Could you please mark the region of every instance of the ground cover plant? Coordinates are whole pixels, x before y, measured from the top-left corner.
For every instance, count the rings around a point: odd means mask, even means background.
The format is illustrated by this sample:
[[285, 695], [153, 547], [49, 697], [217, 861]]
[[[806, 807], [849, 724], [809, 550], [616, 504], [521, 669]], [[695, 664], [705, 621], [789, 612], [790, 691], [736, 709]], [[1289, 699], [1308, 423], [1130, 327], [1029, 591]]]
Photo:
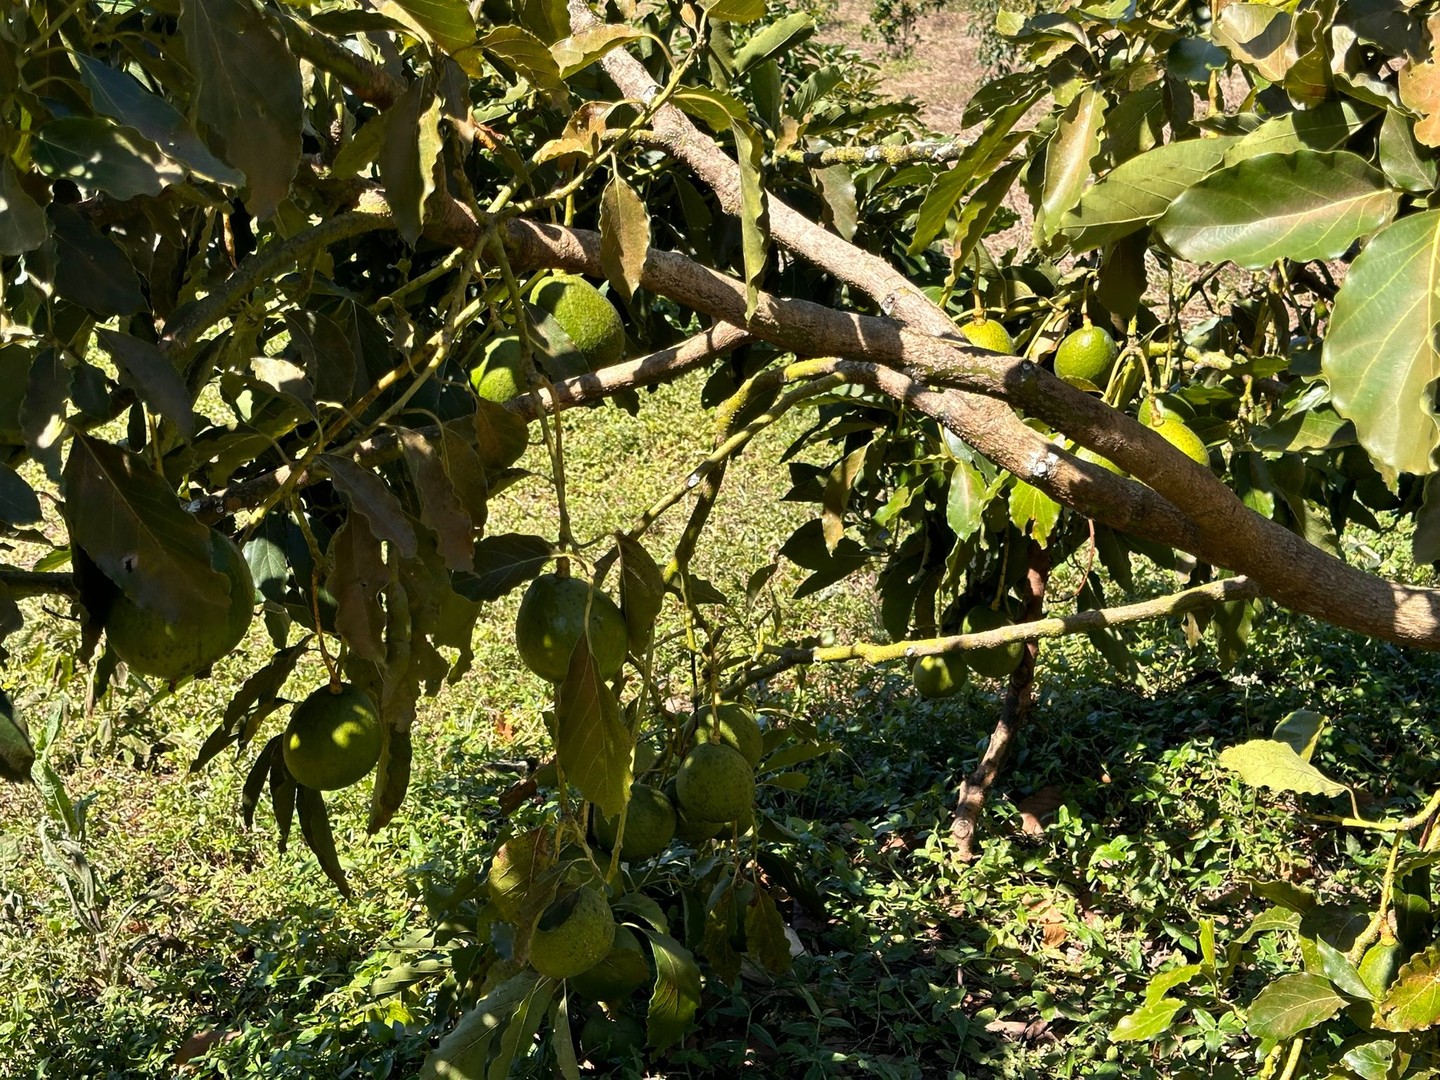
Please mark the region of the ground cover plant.
[[[1435, 49], [1432, 4], [1090, 4], [995, 19], [1014, 62], [971, 99], [968, 140], [936, 140], [852, 58], [814, 42], [817, 11], [750, 0], [615, 5], [398, 0], [387, 4], [15, 4], [3, 14], [0, 294], [0, 509], [13, 555], [0, 576], [13, 693], [0, 717], [0, 762], [38, 831], [12, 843], [10, 1067], [33, 1072], [475, 1076], [784, 1069], [787, 1073], [1420, 1076], [1434, 1067], [1433, 736], [1420, 697], [1440, 635], [1429, 565], [1435, 561]], [[1019, 837], [981, 812], [999, 782], [1025, 827]], [[989, 246], [1017, 223], [1031, 232], [1023, 251]]]

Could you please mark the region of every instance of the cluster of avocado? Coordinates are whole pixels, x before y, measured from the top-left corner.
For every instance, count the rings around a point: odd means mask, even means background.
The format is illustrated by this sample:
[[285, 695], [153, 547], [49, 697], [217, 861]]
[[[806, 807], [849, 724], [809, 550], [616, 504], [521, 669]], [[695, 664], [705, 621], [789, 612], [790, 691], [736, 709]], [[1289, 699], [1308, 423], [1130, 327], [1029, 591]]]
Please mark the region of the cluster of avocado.
[[[624, 358], [626, 343], [622, 320], [614, 305], [594, 286], [578, 274], [560, 273], [545, 278], [531, 290], [530, 301], [551, 315], [577, 349], [590, 371], [614, 365]], [[492, 339], [486, 347], [480, 363], [471, 370], [471, 383], [479, 397], [500, 404], [528, 390], [528, 384], [523, 368], [520, 338], [514, 334], [502, 334]]]
[[[1024, 642], [1016, 641], [1004, 645], [919, 657], [911, 668], [912, 683], [922, 696], [934, 699], [949, 697], [958, 692], [964, 685], [971, 669], [984, 676], [997, 679], [1006, 678], [1016, 670], [1023, 658]], [[959, 633], [970, 634], [999, 629], [1014, 625], [1014, 621], [1007, 612], [981, 604], [972, 608], [963, 618]]]

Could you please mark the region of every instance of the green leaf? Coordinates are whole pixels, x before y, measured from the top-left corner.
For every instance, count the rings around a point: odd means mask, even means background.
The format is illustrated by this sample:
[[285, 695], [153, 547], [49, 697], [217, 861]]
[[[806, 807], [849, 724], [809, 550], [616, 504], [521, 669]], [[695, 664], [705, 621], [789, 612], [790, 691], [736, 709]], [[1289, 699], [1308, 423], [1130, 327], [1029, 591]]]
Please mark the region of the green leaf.
[[691, 953], [668, 935], [647, 927], [643, 930], [650, 941], [656, 970], [656, 982], [649, 1005], [647, 1019], [648, 1044], [659, 1052], [680, 1041], [688, 1031], [700, 1000], [700, 972]]
[[1320, 972], [1340, 993], [1362, 1000], [1374, 1000], [1375, 995], [1367, 985], [1356, 968], [1342, 952], [1319, 935], [1309, 939], [1321, 964]]
[[413, 247], [417, 243], [422, 228], [425, 202], [436, 189], [435, 172], [441, 145], [439, 132], [440, 106], [438, 99], [428, 93], [422, 80], [416, 79], [386, 112], [385, 136], [377, 159], [386, 195], [402, 237]]
[[746, 23], [758, 20], [765, 14], [765, 0], [701, 0], [701, 5], [712, 22], [723, 22]]
[[0, 255], [19, 255], [43, 245], [48, 233], [47, 220], [42, 209], [26, 191], [20, 181], [19, 175], [8, 155], [0, 156]]
[[1326, 728], [1325, 718], [1320, 714], [1311, 710], [1297, 709], [1288, 714], [1277, 724], [1273, 734], [1273, 739], [1290, 745], [1301, 758], [1308, 763], [1311, 759], [1319, 737]]
[[1180, 999], [1161, 997], [1149, 1001], [1121, 1018], [1110, 1032], [1110, 1039], [1117, 1042], [1134, 1041], [1144, 1041], [1155, 1038], [1169, 1031], [1176, 1015], [1187, 1003]]
[[528, 534], [506, 533], [485, 537], [476, 544], [472, 571], [456, 573], [451, 580], [456, 592], [471, 600], [484, 602], [496, 600], [539, 575], [554, 554], [554, 546], [542, 537]]
[[388, 0], [380, 6], [381, 12], [391, 16], [414, 30], [421, 39], [431, 41], [447, 52], [453, 53], [474, 44], [476, 37], [476, 25], [464, 0]]
[[649, 36], [644, 31], [625, 25], [608, 23], [557, 41], [550, 48], [563, 80], [567, 80], [572, 76], [603, 57], [615, 48]]
[[793, 961], [783, 919], [769, 893], [758, 886], [745, 912], [746, 951], [758, 959], [766, 969], [776, 974], [785, 974], [792, 968]]
[[745, 120], [748, 114], [744, 104], [732, 95], [725, 92], [703, 87], [688, 87], [677, 92], [672, 99], [674, 104], [688, 114], [701, 120], [713, 131], [718, 133], [729, 129], [734, 122]]
[[0, 521], [10, 526], [33, 524], [42, 520], [42, 513], [38, 497], [32, 487], [8, 464], [0, 463]]
[[1079, 251], [1101, 247], [1140, 229], [1164, 213], [1177, 196], [1220, 166], [1227, 151], [1239, 141], [1239, 137], [1230, 136], [1211, 139], [1194, 139], [1163, 145], [1122, 163], [1082, 195], [1077, 206], [1060, 220], [1059, 229], [1069, 236], [1072, 248]]
[[420, 1080], [480, 1080], [485, 1076], [486, 1066], [496, 1039], [543, 980], [535, 972], [527, 970], [501, 983], [468, 1011], [444, 1037], [426, 1059], [418, 1076]]
[[327, 877], [335, 884], [339, 892], [348, 899], [353, 895], [339, 861], [324, 799], [320, 792], [297, 784], [296, 789], [296, 805], [303, 839], [314, 854]]
[[769, 235], [768, 202], [761, 171], [764, 149], [763, 141], [749, 123], [737, 120], [730, 127], [735, 138], [740, 175], [741, 201], [740, 217], [744, 271], [747, 289], [746, 318], [753, 316], [758, 302], [759, 288], [765, 267]]
[[1374, 236], [1351, 266], [1336, 299], [1321, 358], [1322, 373], [1330, 385], [1336, 411], [1353, 422], [1358, 439], [1382, 473], [1392, 477], [1401, 472], [1423, 475], [1432, 472], [1431, 453], [1440, 442], [1436, 427], [1433, 383], [1440, 375], [1440, 358], [1433, 335], [1440, 320], [1440, 296], [1434, 286], [1440, 271], [1440, 211], [1427, 211], [1394, 221]]
[[223, 147], [222, 157], [245, 175], [249, 190], [246, 206], [255, 217], [269, 217], [284, 199], [300, 162], [303, 115], [300, 68], [273, 16], [249, 0], [184, 0], [179, 21], [189, 66], [198, 83], [195, 104], [199, 118], [215, 133]]
[[1040, 490], [1017, 478], [1009, 493], [1009, 509], [1012, 523], [1023, 532], [1027, 532], [1040, 546], [1045, 546], [1059, 519], [1061, 506]]
[[1362, 1035], [1346, 1041], [1341, 1047], [1341, 1063], [1363, 1080], [1388, 1080], [1394, 1062], [1396, 1043], [1393, 1039]]
[[212, 567], [210, 531], [182, 508], [167, 480], [150, 468], [138, 456], [88, 435], [75, 435], [63, 475], [66, 517], [71, 539], [137, 604], [151, 609], [171, 620], [193, 620], [196, 609], [213, 609], [218, 620], [229, 607], [229, 577]]
[[1073, 208], [1091, 179], [1091, 161], [1099, 154], [1107, 104], [1106, 97], [1096, 89], [1088, 88], [1072, 101], [1061, 116], [1055, 131], [1047, 144], [1041, 206], [1041, 221], [1044, 238], [1048, 243], [1058, 230], [1063, 216]]
[[1296, 58], [1291, 14], [1281, 9], [1262, 3], [1234, 3], [1227, 6], [1214, 21], [1211, 36], [1215, 43], [1227, 50], [1238, 63], [1253, 68], [1267, 81], [1277, 83], [1282, 81]]
[[1270, 1040], [1288, 1039], [1335, 1016], [1346, 1003], [1344, 998], [1335, 992], [1328, 979], [1307, 972], [1281, 976], [1260, 992], [1250, 1006], [1245, 1029], [1254, 1037]]
[[616, 538], [620, 556], [620, 588], [621, 608], [625, 617], [630, 645], [636, 651], [643, 650], [651, 640], [655, 621], [662, 607], [665, 593], [665, 583], [658, 565], [639, 541], [622, 534]]
[[33, 157], [37, 166], [50, 176], [68, 178], [87, 191], [102, 191], [122, 201], [137, 197], [159, 195], [167, 186], [185, 181], [184, 171], [131, 129], [120, 127], [100, 118], [69, 116], [54, 120], [37, 130]]
[[972, 254], [1006, 199], [1015, 180], [1027, 163], [1024, 159], [1008, 162], [996, 170], [969, 198], [958, 220], [952, 239], [952, 266], [967, 265]]
[[237, 186], [245, 182], [244, 175], [217, 158], [204, 143], [184, 116], [168, 102], [147, 90], [131, 75], [84, 54], [76, 54], [84, 84], [89, 89], [93, 106], [98, 111], [137, 131], [146, 138], [154, 142], [163, 153], [186, 166], [196, 175], [228, 185]]
[[817, 28], [814, 18], [807, 12], [794, 12], [756, 32], [734, 55], [734, 66], [737, 77], [742, 76], [764, 60], [777, 55], [782, 55], [813, 36]]
[[1239, 774], [1243, 781], [1253, 787], [1267, 787], [1277, 791], [1288, 791], [1307, 794], [1334, 795], [1343, 794], [1348, 788], [1326, 776], [1298, 754], [1289, 743], [1266, 739], [1259, 739], [1226, 748], [1219, 756], [1219, 765]]
[[97, 341], [114, 359], [121, 373], [121, 381], [133, 387], [150, 408], [171, 422], [182, 437], [191, 438], [195, 432], [193, 407], [189, 390], [168, 356], [155, 345], [132, 336], [103, 328], [96, 330]]
[[1393, 1031], [1418, 1031], [1440, 1024], [1440, 946], [1433, 945], [1411, 957], [1400, 969], [1381, 1003], [1380, 1010], [1383, 1026]]
[[946, 503], [946, 521], [958, 539], [963, 541], [977, 532], [982, 524], [988, 486], [979, 470], [969, 463], [957, 460], [950, 475]]
[[1290, 154], [1264, 154], [1218, 170], [1180, 194], [1157, 222], [1157, 232], [1169, 247], [1188, 260], [1204, 263], [1232, 262], [1256, 270], [1283, 258], [1303, 262], [1339, 258], [1355, 239], [1381, 229], [1394, 216], [1399, 200], [1381, 173], [1355, 154], [1300, 150]]
[[632, 780], [632, 736], [622, 719], [617, 701], [600, 676], [590, 649], [582, 636], [572, 653], [566, 679], [557, 687], [555, 708], [557, 761], [567, 780], [608, 817], [617, 816], [625, 804]]
[[1367, 109], [1362, 113], [1354, 103], [1347, 101], [1333, 101], [1315, 109], [1291, 112], [1265, 121], [1252, 131], [1238, 140], [1225, 155], [1224, 164], [1230, 166], [1247, 159], [1270, 153], [1290, 154], [1303, 149], [1315, 151], [1333, 151], [1342, 149], [1353, 135], [1374, 118], [1374, 111]]
[[417, 551], [417, 539], [412, 525], [397, 497], [382, 479], [373, 472], [346, 458], [331, 454], [322, 454], [316, 463], [328, 472], [336, 489], [347, 497], [353, 510], [365, 516], [376, 539], [392, 543], [402, 558], [413, 558]]
[[634, 189], [619, 176], [614, 175], [602, 193], [600, 213], [601, 265], [612, 287], [628, 302], [640, 284], [645, 261], [650, 247], [650, 219], [644, 203]]

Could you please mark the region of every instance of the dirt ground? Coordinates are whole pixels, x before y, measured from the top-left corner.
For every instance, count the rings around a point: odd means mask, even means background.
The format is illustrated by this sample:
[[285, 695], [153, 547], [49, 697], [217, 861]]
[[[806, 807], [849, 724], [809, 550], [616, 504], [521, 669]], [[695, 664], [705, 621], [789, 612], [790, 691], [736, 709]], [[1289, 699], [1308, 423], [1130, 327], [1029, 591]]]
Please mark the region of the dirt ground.
[[895, 97], [912, 97], [921, 103], [924, 121], [940, 133], [957, 134], [961, 132], [964, 106], [986, 76], [985, 66], [977, 60], [978, 37], [972, 12], [953, 10], [926, 15], [917, 21], [915, 47], [910, 55], [897, 59], [880, 40], [866, 40], [864, 30], [870, 20], [870, 0], [839, 0], [833, 20], [820, 31], [825, 39], [846, 45], [881, 64], [885, 90]]

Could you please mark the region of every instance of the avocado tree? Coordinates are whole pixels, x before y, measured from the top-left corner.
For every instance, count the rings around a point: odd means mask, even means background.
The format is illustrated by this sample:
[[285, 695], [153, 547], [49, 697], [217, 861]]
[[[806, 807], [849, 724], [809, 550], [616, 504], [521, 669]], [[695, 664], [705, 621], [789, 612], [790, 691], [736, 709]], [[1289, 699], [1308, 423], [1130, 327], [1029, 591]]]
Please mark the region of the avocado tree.
[[[574, 1076], [570, 995], [618, 1003], [645, 989], [648, 1040], [659, 1049], [681, 1037], [699, 1002], [702, 969], [673, 924], [696, 917], [707, 977], [733, 977], [743, 953], [778, 971], [790, 962], [754, 803], [755, 767], [784, 768], [821, 749], [798, 733], [762, 734], [741, 700], [747, 685], [800, 664], [906, 662], [921, 693], [943, 697], [969, 678], [1001, 680], [1004, 708], [977, 771], [961, 783], [953, 843], [968, 857], [979, 807], [1026, 717], [1042, 640], [1083, 632], [1118, 670], [1132, 669], [1124, 624], [1178, 616], [1234, 657], [1262, 601], [1408, 648], [1440, 649], [1440, 591], [1378, 577], [1340, 558], [1339, 534], [1382, 513], [1413, 521], [1417, 562], [1440, 560], [1440, 487], [1434, 486], [1440, 212], [1431, 208], [1440, 135], [1440, 22], [1431, 2], [1178, 3], [1100, 0], [998, 22], [1023, 59], [969, 103], [970, 140], [936, 141], [813, 44], [814, 14], [761, 0], [616, 1], [601, 13], [579, 0], [261, 3], [256, 0], [27, 0], [0, 13], [0, 443], [0, 516], [10, 537], [49, 548], [36, 562], [0, 568], [0, 627], [20, 626], [19, 598], [55, 593], [74, 602], [97, 694], [124, 670], [178, 686], [234, 649], [259, 611], [275, 651], [216, 720], [197, 765], [229, 751], [247, 760], [246, 815], [268, 795], [284, 838], [295, 818], [326, 872], [345, 890], [321, 792], [374, 776], [369, 828], [382, 829], [404, 804], [416, 702], [466, 671], [473, 626], [492, 600], [524, 588], [515, 646], [528, 668], [554, 685], [553, 757], [535, 778], [556, 800], [547, 825], [513, 835], [494, 856], [473, 956], [428, 1075], [501, 1075], [515, 1057], [541, 1051]], [[867, 569], [876, 573], [887, 641], [726, 653], [723, 598], [690, 570], [730, 461], [760, 431], [796, 407], [815, 412], [804, 442], [830, 464], [795, 466], [792, 496], [818, 508], [783, 548], [812, 592]], [[1390, 913], [1428, 871], [1431, 845], [1398, 840], [1376, 913], [1342, 948], [1315, 932], [1318, 970], [1282, 987], [1256, 1039], [1322, 1070], [1341, 1059], [1304, 1033], [1363, 1000], [1370, 1076], [1408, 1067], [1440, 1011], [1423, 991], [1438, 959], [1427, 928], [1397, 940]], [[671, 495], [615, 537], [576, 537], [566, 508], [564, 410], [609, 400], [643, 410], [637, 390], [703, 368], [717, 406], [713, 442]], [[548, 449], [558, 534], [487, 534], [486, 515], [533, 436]], [[729, 845], [704, 903], [681, 910], [658, 902], [633, 869], [673, 842]], [[696, 628], [692, 710], [666, 711], [652, 628], [667, 604], [682, 607]], [[1335, 795], [1307, 764], [1311, 737], [1242, 749], [1235, 764], [1260, 785]], [[315, 650], [331, 673], [281, 724], [273, 716], [299, 657]], [[1182, 592], [1125, 603], [1137, 557], [1183, 573]], [[1049, 614], [1050, 569], [1077, 554], [1088, 563], [1072, 614]], [[1185, 1002], [1162, 989], [1117, 1038], [1160, 1034]], [[674, 551], [647, 548], [647, 531], [691, 494], [696, 498]], [[22, 720], [4, 718], [6, 776], [30, 768]], [[1383, 946], [1388, 972], [1349, 978], [1368, 949]], [[63, 508], [63, 535], [42, 529], [41, 494]], [[1385, 826], [1407, 839], [1425, 815]]]

